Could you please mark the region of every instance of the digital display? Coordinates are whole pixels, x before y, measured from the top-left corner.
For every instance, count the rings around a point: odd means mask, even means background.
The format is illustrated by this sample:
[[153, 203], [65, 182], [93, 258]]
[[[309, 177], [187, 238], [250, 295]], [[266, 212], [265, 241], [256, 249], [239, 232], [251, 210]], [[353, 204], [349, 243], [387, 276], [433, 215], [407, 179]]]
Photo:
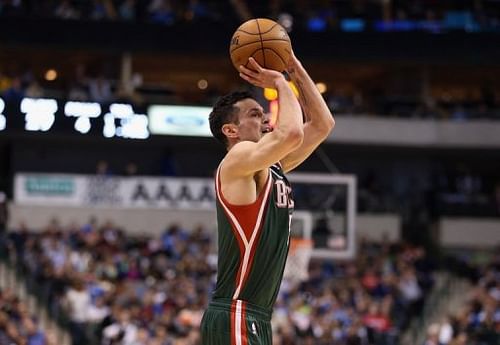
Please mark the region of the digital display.
[[100, 104], [95, 102], [67, 101], [60, 101], [55, 99], [43, 98], [36, 99], [32, 98], [24, 98], [19, 102], [8, 102], [0, 98], [0, 131], [22, 131], [35, 132], [89, 134], [110, 138], [118, 137], [130, 139], [146, 139], [150, 136], [148, 116], [135, 109], [133, 105], [125, 103]]
[[151, 105], [148, 109], [149, 123], [149, 127], [152, 134], [168, 135], [197, 136], [209, 137], [211, 134], [208, 118], [212, 108], [208, 107], [160, 105]]
[[3, 131], [6, 127], [6, 118], [3, 112], [5, 108], [5, 103], [0, 97], [0, 131]]
[[25, 129], [28, 131], [41, 131], [45, 132], [49, 130], [53, 125], [55, 121], [55, 114], [58, 109], [57, 101], [53, 99], [40, 99], [24, 98], [21, 102], [20, 108], [21, 112], [25, 114]]
[[210, 137], [209, 115], [212, 109], [211, 107], [150, 104], [145, 106], [139, 106], [126, 103], [105, 103], [74, 101], [66, 101], [49, 98], [29, 98], [25, 97], [19, 102], [9, 102], [4, 99], [0, 98], [0, 131], [15, 132], [35, 132], [48, 135], [53, 133], [97, 136], [107, 138], [119, 138], [144, 140], [154, 135]]

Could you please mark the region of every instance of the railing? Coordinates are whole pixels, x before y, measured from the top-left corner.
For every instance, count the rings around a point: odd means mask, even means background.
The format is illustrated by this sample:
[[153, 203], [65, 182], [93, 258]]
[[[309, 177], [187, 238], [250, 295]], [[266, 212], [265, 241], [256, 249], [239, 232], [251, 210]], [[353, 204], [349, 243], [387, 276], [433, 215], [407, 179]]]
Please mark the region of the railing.
[[33, 275], [26, 274], [22, 264], [18, 262], [15, 255], [10, 255], [1, 238], [0, 241], [0, 288], [13, 291], [20, 299], [26, 303], [29, 312], [36, 317], [42, 330], [53, 330], [58, 340], [58, 345], [67, 345], [71, 344], [69, 335], [57, 320], [51, 314], [47, 307], [46, 300], [47, 292], [42, 285], [36, 283]]
[[468, 287], [466, 281], [447, 272], [436, 272], [436, 280], [434, 288], [427, 298], [421, 315], [412, 321], [408, 329], [401, 338], [401, 345], [419, 345], [424, 343], [427, 335], [427, 330], [430, 325], [438, 320], [442, 315], [447, 315], [450, 310], [454, 308], [456, 299], [463, 295], [463, 293]]

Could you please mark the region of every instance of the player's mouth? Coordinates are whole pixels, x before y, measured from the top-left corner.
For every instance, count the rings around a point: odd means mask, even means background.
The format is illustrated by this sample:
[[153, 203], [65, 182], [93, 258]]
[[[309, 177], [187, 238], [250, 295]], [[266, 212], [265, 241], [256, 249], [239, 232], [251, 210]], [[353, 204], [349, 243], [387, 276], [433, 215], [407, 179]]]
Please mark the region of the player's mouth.
[[273, 127], [271, 126], [265, 126], [264, 128], [263, 126], [262, 133], [263, 134], [268, 133], [273, 131]]

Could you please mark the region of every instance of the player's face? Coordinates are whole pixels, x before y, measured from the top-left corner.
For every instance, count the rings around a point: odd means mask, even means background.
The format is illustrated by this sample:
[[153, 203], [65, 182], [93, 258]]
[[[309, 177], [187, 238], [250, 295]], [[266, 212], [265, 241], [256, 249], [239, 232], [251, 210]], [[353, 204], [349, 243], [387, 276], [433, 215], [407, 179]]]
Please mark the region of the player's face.
[[270, 118], [269, 114], [265, 114], [262, 107], [253, 99], [246, 99], [240, 101], [235, 104], [239, 109], [239, 113], [238, 117], [239, 121], [238, 128], [239, 139], [243, 141], [251, 141], [255, 142], [259, 141], [264, 134], [270, 132], [272, 129], [269, 122]]

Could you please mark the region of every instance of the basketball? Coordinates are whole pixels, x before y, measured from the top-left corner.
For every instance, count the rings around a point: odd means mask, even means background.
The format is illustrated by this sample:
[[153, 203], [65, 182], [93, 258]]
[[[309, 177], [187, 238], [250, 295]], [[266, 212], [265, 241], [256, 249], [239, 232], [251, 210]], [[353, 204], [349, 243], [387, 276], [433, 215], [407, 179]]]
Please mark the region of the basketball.
[[238, 71], [240, 64], [248, 68], [248, 58], [253, 57], [262, 67], [282, 72], [287, 68], [291, 53], [291, 44], [290, 39], [285, 29], [279, 24], [273, 20], [262, 18], [248, 20], [242, 24], [235, 32], [232, 37], [230, 45], [230, 55], [233, 64]]

